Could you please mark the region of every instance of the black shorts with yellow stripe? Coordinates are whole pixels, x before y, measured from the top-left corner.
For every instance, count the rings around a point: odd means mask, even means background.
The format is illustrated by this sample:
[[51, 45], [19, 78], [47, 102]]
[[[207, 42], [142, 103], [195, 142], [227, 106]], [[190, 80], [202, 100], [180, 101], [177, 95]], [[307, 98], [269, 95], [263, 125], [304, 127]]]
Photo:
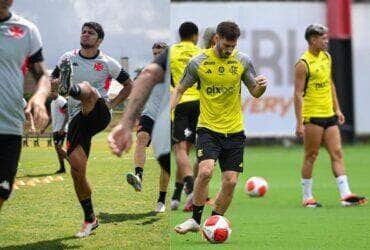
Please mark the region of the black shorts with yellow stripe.
[[218, 133], [208, 129], [204, 128], [197, 128], [196, 150], [197, 158], [198, 162], [209, 159], [212, 159], [216, 161], [219, 160], [219, 164], [222, 172], [227, 171], [243, 172], [243, 161], [245, 142], [246, 138], [243, 131], [237, 133], [227, 134]]
[[303, 125], [309, 124], [312, 124], [317, 125], [326, 129], [329, 127], [338, 125], [338, 116], [336, 115], [328, 117], [304, 117]]

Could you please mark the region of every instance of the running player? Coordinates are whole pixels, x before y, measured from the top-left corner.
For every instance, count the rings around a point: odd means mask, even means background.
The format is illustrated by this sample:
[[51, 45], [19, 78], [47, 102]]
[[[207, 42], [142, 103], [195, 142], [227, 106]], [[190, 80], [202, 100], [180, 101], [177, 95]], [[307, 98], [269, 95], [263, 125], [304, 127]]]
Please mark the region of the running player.
[[325, 26], [318, 24], [313, 24], [307, 27], [305, 34], [305, 38], [308, 43], [308, 49], [303, 54], [296, 65], [295, 70], [295, 81], [294, 100], [296, 119], [296, 135], [303, 138], [305, 152], [302, 170], [303, 206], [312, 208], [317, 207], [321, 207], [321, 204], [314, 199], [312, 192], [312, 173], [314, 163], [318, 155], [321, 143], [323, 142], [330, 156], [332, 164], [332, 170], [336, 179], [341, 198], [341, 205], [348, 206], [362, 204], [368, 200], [365, 197], [354, 195], [350, 190], [345, 170], [342, 150], [340, 133], [338, 125], [344, 124], [345, 118], [341, 111], [336, 92], [335, 86], [331, 77], [331, 70], [332, 62], [330, 54], [326, 51], [328, 46], [328, 31]]
[[[24, 113], [28, 113], [32, 112], [34, 117], [36, 126], [40, 128], [44, 127], [48, 121], [48, 117], [45, 105], [46, 99], [50, 90], [50, 83], [46, 75], [46, 71], [43, 61], [42, 46], [41, 37], [38, 28], [31, 22], [13, 13], [9, 10], [14, 0], [1, 0], [0, 3], [0, 102], [0, 203], [0, 209], [5, 201], [9, 198], [17, 171], [18, 163], [22, 146], [21, 143], [23, 131], [23, 126], [25, 118]], [[24, 69], [28, 68], [38, 84], [37, 90], [29, 101], [25, 110], [23, 108], [23, 94], [24, 84], [22, 72], [22, 67]]]
[[[126, 98], [127, 98], [131, 90], [132, 83], [127, 72], [120, 66], [118, 62], [99, 50], [99, 47], [104, 38], [104, 32], [102, 26], [95, 22], [86, 22], [82, 27], [80, 40], [81, 48], [66, 53], [61, 57], [60, 62], [53, 72], [53, 78], [60, 78], [59, 93], [62, 95], [69, 94], [68, 103], [69, 122], [67, 136], [67, 155], [69, 163], [71, 166], [71, 173], [74, 183], [74, 187], [84, 213], [84, 222], [82, 227], [75, 237], [85, 237], [91, 234], [92, 231], [98, 227], [98, 221], [94, 213], [92, 199], [91, 195], [92, 191], [86, 177], [87, 162], [90, 151], [92, 137], [107, 127], [111, 119], [110, 108], [113, 108]], [[110, 103], [107, 93], [112, 77], [124, 86], [117, 96]]]
[[256, 75], [251, 61], [249, 57], [235, 50], [240, 33], [238, 25], [232, 22], [221, 22], [217, 27], [217, 42], [215, 47], [209, 49], [191, 60], [187, 66], [180, 84], [175, 90], [171, 100], [171, 108], [175, 107], [183, 93], [197, 82], [200, 83], [200, 114], [197, 127], [197, 134], [196, 151], [199, 164], [199, 172], [194, 184], [193, 217], [175, 227], [176, 232], [182, 234], [199, 231], [202, 215], [208, 192], [208, 186], [217, 160], [219, 160], [222, 173], [222, 187], [216, 198], [212, 215], [224, 215], [232, 200], [234, 189], [236, 185], [239, 173], [243, 171], [243, 159], [245, 140], [241, 103], [241, 81], [243, 81], [252, 96], [258, 98], [265, 92], [267, 81], [265, 77]]
[[[148, 100], [141, 115], [139, 125], [137, 132], [137, 137], [135, 150], [134, 154], [135, 174], [131, 173], [127, 173], [127, 180], [129, 184], [133, 186], [136, 191], [142, 191], [142, 183], [143, 173], [146, 157], [146, 147], [150, 146], [152, 132], [156, 117], [157, 117], [160, 111], [160, 105], [163, 98], [163, 93], [168, 90], [164, 84], [162, 84], [154, 87]], [[160, 193], [156, 210], [158, 212], [165, 212], [165, 200], [167, 192], [167, 187], [169, 180], [169, 174], [162, 169], [160, 179]], [[154, 58], [164, 51], [168, 47], [166, 43], [158, 42], [153, 45], [152, 50], [153, 56]]]
[[51, 119], [48, 124], [44, 129], [39, 132], [43, 134], [51, 122], [52, 126], [53, 138], [55, 150], [56, 150], [59, 162], [59, 170], [55, 173], [58, 174], [64, 173], [66, 172], [64, 160], [66, 156], [66, 152], [62, 149], [63, 145], [66, 135], [68, 119], [68, 115], [67, 100], [63, 96], [59, 95], [57, 91], [51, 91], [50, 97], [52, 100], [50, 105], [51, 113]]
[[[192, 193], [194, 180], [191, 165], [189, 158], [189, 153], [191, 145], [195, 143], [195, 129], [199, 113], [199, 94], [196, 86], [194, 86], [185, 92], [174, 112], [173, 127], [172, 135], [173, 145], [177, 167], [175, 189], [171, 201], [171, 210], [177, 210], [180, 202], [182, 190], [185, 184], [185, 191], [188, 195]], [[184, 22], [179, 26], [180, 43], [171, 46], [170, 51], [170, 65], [173, 88], [178, 85], [185, 68], [190, 59], [200, 53], [200, 49], [196, 45], [198, 41], [198, 28], [193, 22]]]
[[[156, 117], [152, 135], [152, 143], [154, 151], [154, 154], [162, 169], [162, 174], [165, 174], [169, 177], [170, 175], [170, 123], [169, 100], [169, 90], [170, 86], [168, 78], [164, 79], [167, 65], [167, 59], [168, 49], [155, 58], [154, 62], [147, 66], [138, 77], [135, 81], [134, 87], [121, 121], [112, 131], [108, 137], [109, 144], [113, 153], [120, 157], [123, 151], [128, 152], [132, 144], [132, 133], [135, 122], [150, 93], [154, 86], [159, 83], [164, 86], [162, 94], [162, 100], [160, 106], [159, 113]], [[167, 188], [169, 178], [167, 180], [161, 177], [161, 181], [165, 182], [159, 184], [163, 188]], [[159, 204], [161, 198], [163, 199], [166, 197], [161, 197], [161, 191], [160, 193]], [[157, 211], [161, 212], [158, 205]]]
[[[135, 174], [131, 173], [127, 173], [127, 180], [129, 184], [133, 186], [136, 191], [142, 191], [142, 186], [141, 184], [143, 176], [143, 169], [145, 164], [146, 158], [146, 147], [150, 146], [151, 136], [155, 119], [159, 111], [159, 106], [162, 99], [162, 90], [160, 86], [154, 88], [149, 98], [141, 115], [137, 132], [137, 137], [135, 150], [134, 154]], [[164, 43], [155, 43], [152, 48], [152, 53], [154, 58], [164, 51], [168, 46]]]

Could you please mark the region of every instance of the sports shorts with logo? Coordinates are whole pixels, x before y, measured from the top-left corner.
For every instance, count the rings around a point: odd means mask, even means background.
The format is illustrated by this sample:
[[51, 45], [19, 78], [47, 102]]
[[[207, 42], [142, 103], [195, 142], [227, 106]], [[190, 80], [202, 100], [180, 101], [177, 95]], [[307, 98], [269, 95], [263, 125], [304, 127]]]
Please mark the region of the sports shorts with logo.
[[0, 198], [4, 200], [8, 199], [11, 193], [14, 181], [17, 171], [18, 164], [20, 156], [22, 144], [21, 145], [22, 137], [18, 135], [7, 135], [1, 134], [0, 137]]
[[[137, 133], [141, 132], [145, 132], [149, 134], [151, 137], [154, 125], [154, 120], [148, 116], [144, 115], [143, 114], [140, 118], [139, 124], [138, 128]], [[147, 148], [150, 144], [151, 140], [148, 141]]]
[[173, 126], [172, 131], [172, 143], [175, 144], [184, 141], [186, 141], [194, 144], [195, 140], [195, 133], [198, 120], [199, 112], [199, 101], [189, 101], [191, 102], [186, 102], [178, 104], [175, 109], [174, 114]]
[[93, 109], [89, 114], [85, 115], [81, 112], [76, 115], [69, 124], [68, 128], [67, 139], [67, 155], [70, 155], [77, 146], [81, 145], [87, 157], [89, 156], [91, 144], [92, 137], [103, 130], [107, 127], [111, 120], [111, 115], [109, 109], [106, 104], [103, 98], [99, 98], [96, 103]]
[[245, 138], [244, 131], [236, 132], [238, 133], [226, 134], [218, 133], [205, 128], [197, 128], [196, 151], [198, 162], [209, 159], [218, 160], [222, 172], [227, 171], [243, 172], [243, 161], [245, 142]]

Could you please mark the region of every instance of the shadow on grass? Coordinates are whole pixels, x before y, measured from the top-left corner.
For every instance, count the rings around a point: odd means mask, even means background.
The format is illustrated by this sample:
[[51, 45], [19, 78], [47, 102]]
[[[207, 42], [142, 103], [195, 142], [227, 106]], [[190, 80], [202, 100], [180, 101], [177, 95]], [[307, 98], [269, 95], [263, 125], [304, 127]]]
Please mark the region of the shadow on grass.
[[[44, 177], [56, 175], [61, 175], [60, 173], [52, 172], [53, 173], [37, 174], [28, 174], [16, 177], [19, 178], [27, 178], [25, 177], [29, 178]], [[66, 173], [62, 174], [62, 175], [66, 175], [64, 174]]]
[[135, 214], [136, 213], [128, 214], [124, 213], [116, 214], [112, 214], [108, 213], [100, 212], [98, 216], [99, 222], [103, 224], [115, 223], [127, 221], [132, 220], [138, 220], [146, 218], [150, 219], [148, 220], [138, 224], [145, 225], [151, 224], [153, 223], [160, 220], [161, 219], [160, 217], [148, 218], [149, 217], [155, 216], [158, 214], [154, 211], [150, 211], [152, 212], [143, 213], [139, 213]]
[[17, 245], [13, 245], [5, 247], [0, 247], [0, 249], [8, 250], [33, 249], [77, 249], [83, 247], [81, 246], [69, 246], [63, 243], [62, 241], [67, 240], [71, 240], [73, 239], [78, 240], [77, 238], [73, 236], [69, 236], [69, 237], [60, 238], [56, 239], [42, 241]]

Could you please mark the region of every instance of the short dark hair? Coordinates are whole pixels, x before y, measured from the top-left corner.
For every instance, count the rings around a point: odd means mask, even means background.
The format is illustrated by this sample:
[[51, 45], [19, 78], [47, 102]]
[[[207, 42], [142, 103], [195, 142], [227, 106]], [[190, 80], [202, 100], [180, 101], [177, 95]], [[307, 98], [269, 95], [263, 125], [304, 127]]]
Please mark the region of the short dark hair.
[[326, 26], [319, 24], [312, 24], [308, 26], [305, 31], [305, 38], [308, 43], [310, 39], [313, 36], [321, 36], [328, 32], [328, 28]]
[[93, 29], [97, 32], [99, 40], [100, 39], [104, 39], [104, 35], [105, 35], [104, 31], [102, 27], [99, 23], [95, 22], [85, 22], [82, 27], [83, 30], [84, 27], [88, 27]]
[[164, 49], [168, 47], [168, 45], [164, 42], [157, 42], [153, 44], [152, 49]]
[[193, 35], [198, 35], [198, 29], [197, 25], [192, 22], [185, 22], [180, 25], [179, 30], [180, 39], [182, 40], [187, 39], [191, 39]]
[[240, 34], [240, 30], [238, 25], [234, 22], [229, 21], [226, 21], [219, 23], [216, 29], [216, 33], [222, 38], [226, 38], [228, 40], [236, 40], [239, 38]]

